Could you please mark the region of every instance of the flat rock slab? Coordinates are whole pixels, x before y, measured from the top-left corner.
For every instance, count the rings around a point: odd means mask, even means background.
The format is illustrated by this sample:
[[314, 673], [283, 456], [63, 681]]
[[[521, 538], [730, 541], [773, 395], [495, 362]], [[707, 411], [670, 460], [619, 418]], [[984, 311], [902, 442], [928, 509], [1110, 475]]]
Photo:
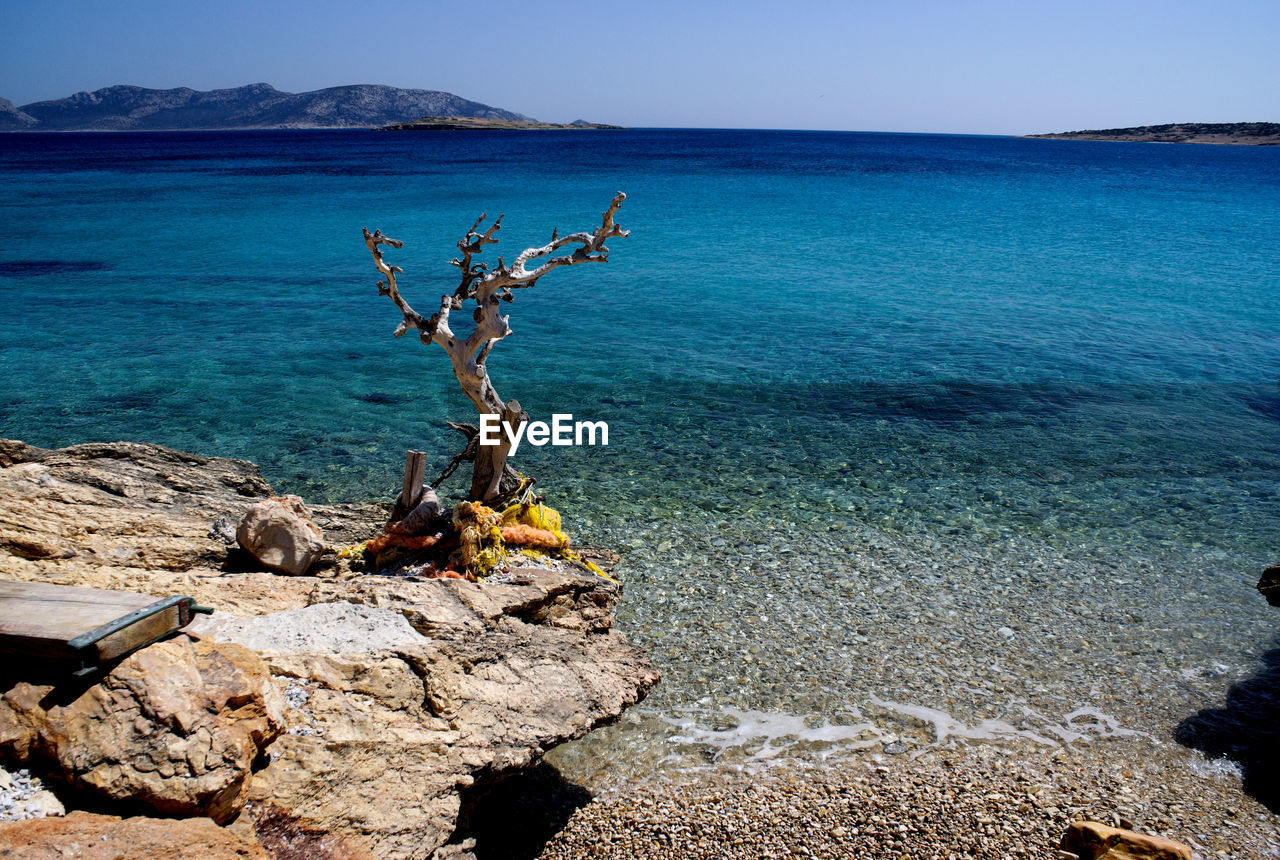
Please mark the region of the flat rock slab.
[[69, 856], [82, 860], [118, 860], [122, 858], [169, 858], [173, 860], [270, 860], [273, 856], [256, 839], [228, 831], [206, 818], [180, 820], [139, 817], [124, 818], [80, 812], [74, 812], [64, 818], [48, 818], [0, 824], [0, 857], [12, 857], [27, 860], [66, 860]]
[[219, 613], [196, 620], [189, 628], [190, 632], [240, 644], [260, 653], [287, 653], [296, 652], [339, 655], [356, 655], [428, 644], [430, 640], [417, 632], [400, 612], [345, 602], [320, 604], [245, 618]]
[[[276, 495], [254, 464], [241, 460], [205, 457], [141, 443], [92, 443], [54, 450], [42, 449], [17, 441], [0, 439], [0, 578], [138, 592], [157, 596], [188, 595], [200, 604], [244, 615], [304, 606], [315, 583], [314, 577], [291, 578], [229, 565], [227, 546], [209, 532], [212, 524], [221, 517], [236, 522], [253, 504]], [[378, 532], [391, 506], [371, 503], [311, 507], [315, 522], [335, 544], [358, 542]], [[343, 573], [344, 566], [328, 558], [312, 572], [331, 577]]]
[[1089, 821], [1072, 822], [1060, 845], [1061, 850], [1075, 855], [1081, 860], [1194, 860], [1190, 847], [1174, 841]]
[[611, 628], [611, 611], [621, 593], [620, 586], [599, 577], [532, 569], [513, 572], [504, 583], [480, 584], [451, 580], [414, 581], [372, 576], [316, 583], [309, 607], [241, 619], [216, 617], [196, 622], [209, 637], [226, 637], [259, 651], [294, 707], [288, 714], [290, 730], [270, 747], [270, 763], [254, 775], [250, 804], [252, 811], [273, 806], [304, 826], [332, 831], [384, 858], [427, 857], [454, 834], [466, 790], [484, 780], [533, 765], [546, 750], [613, 719], [643, 696], [659, 677], [644, 657]]

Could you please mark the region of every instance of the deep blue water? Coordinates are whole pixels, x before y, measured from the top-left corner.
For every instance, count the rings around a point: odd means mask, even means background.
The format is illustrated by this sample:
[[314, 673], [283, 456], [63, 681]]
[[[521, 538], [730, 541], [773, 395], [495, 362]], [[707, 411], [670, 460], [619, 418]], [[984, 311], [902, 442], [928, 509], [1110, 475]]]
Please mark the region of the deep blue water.
[[[967, 719], [1018, 715], [966, 690], [1004, 690], [1060, 715], [1081, 689], [1099, 706], [1164, 731], [1188, 709], [1210, 705], [1227, 681], [1185, 682], [1205, 665], [1247, 668], [1270, 643], [1270, 617], [1251, 583], [1275, 556], [1280, 525], [1280, 148], [1152, 145], [860, 133], [641, 130], [512, 134], [331, 132], [0, 135], [0, 434], [44, 446], [124, 438], [255, 460], [276, 487], [316, 502], [390, 497], [398, 486], [405, 448], [425, 448], [442, 467], [457, 448], [443, 422], [471, 417], [441, 351], [390, 336], [399, 314], [377, 291], [362, 225], [403, 240], [401, 291], [425, 314], [455, 285], [454, 245], [481, 212], [506, 214], [495, 256], [595, 225], [614, 190], [628, 192], [610, 262], [554, 272], [509, 305], [514, 333], [488, 361], [498, 390], [542, 419], [557, 411], [611, 423], [609, 448], [523, 448], [515, 465], [535, 475], [574, 535], [622, 548], [629, 587], [620, 622], [653, 653], [667, 678], [649, 706], [666, 713], [753, 708], [832, 717], [880, 698], [945, 707]], [[1163, 691], [1142, 704], [1106, 684], [1132, 675]], [[1122, 601], [1146, 607], [1140, 617], [1118, 615]]]
[[[1050, 539], [1072, 529], [1142, 541], [1200, 542], [1257, 557], [1274, 547], [1280, 455], [1280, 273], [1280, 152], [1270, 148], [1146, 146], [973, 137], [841, 133], [643, 130], [603, 134], [301, 132], [0, 136], [2, 432], [45, 446], [123, 437], [255, 459], [273, 482], [317, 500], [368, 497], [393, 486], [399, 450], [426, 443], [444, 462], [453, 443], [440, 423], [468, 414], [441, 354], [389, 337], [396, 311], [377, 295], [358, 229], [364, 224], [409, 242], [397, 255], [407, 295], [426, 313], [453, 283], [452, 246], [479, 212], [506, 212], [499, 253], [544, 241], [551, 228], [589, 228], [615, 189], [629, 192], [620, 220], [634, 235], [614, 242], [612, 263], [556, 272], [511, 306], [515, 335], [496, 349], [490, 365], [501, 392], [543, 415], [556, 408], [613, 424], [611, 449], [577, 452], [525, 450], [544, 480], [633, 486], [621, 495], [660, 506], [675, 479], [696, 505], [732, 508], [741, 492], [763, 485], [805, 506], [843, 510], [850, 496], [888, 526], [1033, 530]], [[947, 508], [977, 508], [957, 526]]]

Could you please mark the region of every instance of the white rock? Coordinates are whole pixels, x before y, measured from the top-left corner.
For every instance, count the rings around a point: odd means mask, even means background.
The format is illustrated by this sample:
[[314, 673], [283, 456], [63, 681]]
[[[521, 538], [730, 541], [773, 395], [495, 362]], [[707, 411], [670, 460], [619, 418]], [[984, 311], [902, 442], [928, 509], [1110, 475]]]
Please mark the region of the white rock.
[[55, 795], [47, 790], [39, 790], [21, 804], [24, 809], [26, 818], [47, 817], [53, 816], [58, 817], [65, 815], [65, 808]]
[[1015, 631], [1007, 626], [1002, 626], [997, 631], [999, 636], [1006, 640], [1011, 640], [1015, 635]]
[[197, 620], [187, 629], [218, 640], [236, 642], [257, 652], [275, 654], [295, 652], [346, 655], [382, 651], [429, 644], [431, 640], [417, 632], [399, 611], [343, 602], [332, 602], [243, 618], [220, 612]]
[[309, 511], [298, 496], [289, 495], [268, 499], [253, 506], [242, 518], [236, 530], [236, 538], [239, 545], [266, 567], [292, 575], [302, 575], [320, 556], [324, 550], [323, 533], [313, 522]]

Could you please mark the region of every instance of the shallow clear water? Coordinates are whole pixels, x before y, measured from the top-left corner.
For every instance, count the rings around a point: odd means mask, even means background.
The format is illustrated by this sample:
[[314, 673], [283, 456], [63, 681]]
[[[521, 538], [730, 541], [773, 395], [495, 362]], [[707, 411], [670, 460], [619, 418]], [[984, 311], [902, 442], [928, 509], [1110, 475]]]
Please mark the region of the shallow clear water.
[[1087, 706], [1159, 737], [1252, 672], [1273, 640], [1274, 622], [1251, 585], [1274, 556], [1280, 523], [1280, 269], [1280, 150], [1257, 147], [1181, 147], [941, 136], [719, 131], [632, 131], [612, 133], [296, 133], [0, 135], [0, 433], [45, 446], [122, 437], [255, 460], [276, 487], [322, 502], [392, 494], [406, 447], [426, 448], [442, 467], [456, 447], [443, 421], [469, 417], [441, 352], [390, 337], [398, 314], [376, 291], [361, 225], [404, 240], [402, 290], [424, 312], [453, 285], [452, 246], [481, 211], [506, 212], [499, 250], [508, 255], [561, 231], [593, 226], [614, 190], [628, 191], [610, 264], [557, 271], [510, 306], [514, 334], [489, 361], [499, 391], [544, 419], [554, 410], [611, 423], [609, 448], [523, 448], [516, 465], [536, 475], [579, 539], [620, 547], [629, 586], [620, 621], [664, 669], [665, 681], [636, 718], [596, 740], [659, 760], [691, 735], [703, 758], [720, 756], [708, 735], [754, 711], [846, 726], [872, 719], [879, 737], [938, 738], [929, 721], [876, 703], [938, 708], [972, 726], [990, 718], [1030, 732]]

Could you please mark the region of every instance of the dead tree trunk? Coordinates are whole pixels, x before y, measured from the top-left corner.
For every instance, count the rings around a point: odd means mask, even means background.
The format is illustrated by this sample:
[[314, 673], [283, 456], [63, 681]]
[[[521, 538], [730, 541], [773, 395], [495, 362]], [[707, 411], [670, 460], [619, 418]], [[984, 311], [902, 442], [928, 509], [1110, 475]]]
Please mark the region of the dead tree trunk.
[[[390, 296], [404, 317], [394, 333], [397, 338], [410, 329], [418, 329], [421, 342], [441, 346], [449, 357], [457, 381], [482, 418], [491, 415], [515, 428], [528, 419], [517, 400], [502, 401], [489, 378], [486, 362], [493, 345], [511, 334], [507, 316], [498, 314], [499, 301], [512, 301], [514, 289], [530, 287], [551, 269], [587, 262], [607, 262], [606, 239], [630, 235], [613, 221], [626, 195], [619, 191], [606, 209], [597, 228], [560, 237], [555, 230], [546, 246], [524, 249], [509, 268], [500, 256], [496, 268], [472, 259], [488, 244], [496, 244], [495, 233], [501, 228], [501, 215], [483, 233], [477, 232], [487, 216], [483, 214], [457, 245], [461, 257], [450, 262], [461, 270], [461, 282], [452, 295], [442, 295], [439, 310], [427, 318], [418, 313], [400, 296], [395, 277], [404, 270], [385, 263], [381, 246], [402, 248], [403, 242], [363, 229], [364, 239], [383, 278], [377, 285], [380, 294]], [[511, 446], [504, 432], [499, 445], [477, 445], [469, 499], [488, 502], [514, 489], [518, 478], [506, 462]], [[450, 325], [450, 311], [460, 310], [466, 301], [475, 301], [474, 328], [465, 338], [454, 334]], [[570, 253], [554, 256], [557, 251], [576, 245]]]

